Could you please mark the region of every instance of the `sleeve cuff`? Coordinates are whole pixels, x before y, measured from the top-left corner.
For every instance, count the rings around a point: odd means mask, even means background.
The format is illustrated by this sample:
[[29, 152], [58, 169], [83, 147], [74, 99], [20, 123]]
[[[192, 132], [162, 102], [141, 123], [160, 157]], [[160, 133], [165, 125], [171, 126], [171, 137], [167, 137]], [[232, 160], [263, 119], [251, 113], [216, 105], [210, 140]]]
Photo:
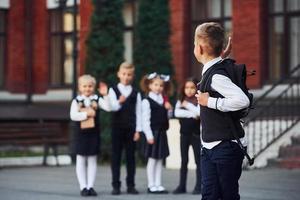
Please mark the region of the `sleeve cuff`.
[[209, 97], [208, 100], [207, 107], [211, 108], [212, 109], [217, 109], [217, 106], [216, 108], [217, 105], [216, 106], [217, 101], [217, 98]]

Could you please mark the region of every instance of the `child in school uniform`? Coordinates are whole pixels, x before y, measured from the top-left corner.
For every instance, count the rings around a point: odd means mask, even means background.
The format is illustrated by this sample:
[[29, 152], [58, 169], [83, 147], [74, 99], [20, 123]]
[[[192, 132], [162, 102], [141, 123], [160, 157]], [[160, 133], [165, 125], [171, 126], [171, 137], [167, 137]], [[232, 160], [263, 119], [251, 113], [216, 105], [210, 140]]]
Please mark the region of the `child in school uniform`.
[[97, 196], [97, 192], [93, 189], [96, 176], [97, 164], [97, 156], [99, 152], [100, 143], [99, 112], [99, 108], [108, 111], [109, 109], [109, 104], [107, 96], [107, 87], [105, 83], [100, 83], [98, 91], [104, 97], [100, 97], [94, 93], [95, 91], [96, 82], [95, 78], [90, 75], [83, 75], [79, 77], [78, 82], [79, 95], [72, 101], [70, 112], [70, 116], [71, 120], [76, 122], [77, 130], [75, 139], [76, 143], [75, 147], [76, 159], [76, 172], [81, 192], [80, 191], [81, 196]]
[[178, 187], [172, 192], [175, 194], [181, 194], [186, 193], [187, 168], [189, 157], [188, 159], [188, 155], [189, 147], [192, 146], [195, 160], [197, 168], [196, 169], [196, 184], [192, 193], [195, 194], [201, 194], [201, 178], [200, 155], [201, 144], [200, 139], [200, 117], [199, 119], [200, 112], [200, 108], [197, 102], [195, 95], [197, 90], [196, 86], [198, 80], [190, 78], [191, 79], [186, 80], [181, 89], [180, 94], [180, 98], [176, 104], [174, 113], [175, 117], [179, 118], [180, 126], [180, 142], [181, 158], [180, 179]]
[[113, 111], [112, 122], [112, 161], [111, 165], [112, 175], [112, 185], [113, 189], [111, 193], [113, 195], [119, 195], [121, 192], [120, 170], [122, 154], [123, 149], [125, 149], [126, 155], [126, 161], [127, 175], [126, 179], [127, 187], [127, 193], [132, 194], [139, 194], [135, 187], [135, 174], [136, 166], [135, 157], [136, 141], [138, 141], [140, 136], [141, 126], [141, 96], [137, 89], [133, 88], [131, 84], [134, 78], [134, 73], [135, 67], [131, 63], [123, 62], [120, 66], [117, 75], [119, 79], [119, 83], [111, 88], [109, 90], [109, 94], [111, 106], [111, 110]]
[[148, 193], [156, 193], [165, 194], [169, 192], [162, 186], [161, 181], [161, 176], [163, 164], [163, 160], [169, 155], [169, 151], [167, 137], [166, 132], [169, 127], [168, 116], [168, 112], [167, 108], [171, 109], [170, 103], [164, 102], [163, 92], [167, 92], [170, 87], [169, 76], [161, 75], [156, 73], [152, 73], [145, 76], [141, 81], [141, 87], [147, 96], [142, 102], [142, 122], [143, 131], [146, 137], [147, 141], [146, 152], [146, 156], [148, 159], [147, 167], [148, 189]]

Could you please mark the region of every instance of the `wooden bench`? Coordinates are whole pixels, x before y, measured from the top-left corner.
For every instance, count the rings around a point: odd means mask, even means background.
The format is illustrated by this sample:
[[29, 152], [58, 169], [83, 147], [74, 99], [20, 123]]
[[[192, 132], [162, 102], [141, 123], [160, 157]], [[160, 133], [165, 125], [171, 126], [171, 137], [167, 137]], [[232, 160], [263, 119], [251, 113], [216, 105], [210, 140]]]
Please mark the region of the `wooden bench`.
[[29, 122], [24, 122], [12, 121], [10, 122], [0, 122], [0, 146], [11, 146], [15, 147], [32, 146], [43, 146], [44, 149], [43, 154], [43, 165], [47, 165], [46, 160], [49, 154], [50, 149], [52, 149], [56, 160], [56, 164], [59, 165], [58, 158], [58, 145], [69, 145], [69, 138], [67, 128], [67, 124], [58, 122], [45, 122], [41, 121]]

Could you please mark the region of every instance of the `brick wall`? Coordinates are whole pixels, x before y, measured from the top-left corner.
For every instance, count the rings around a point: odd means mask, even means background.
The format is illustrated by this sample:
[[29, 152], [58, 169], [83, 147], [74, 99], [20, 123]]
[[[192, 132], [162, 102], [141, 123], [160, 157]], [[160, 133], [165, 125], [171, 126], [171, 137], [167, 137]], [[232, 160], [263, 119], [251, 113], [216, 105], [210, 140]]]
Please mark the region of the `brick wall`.
[[232, 18], [233, 22], [233, 44], [234, 56], [236, 60], [240, 63], [244, 63], [250, 68], [256, 70], [256, 75], [249, 78], [248, 83], [250, 88], [259, 88], [262, 84], [264, 76], [264, 69], [267, 67], [266, 62], [267, 58], [265, 49], [265, 41], [266, 33], [265, 29], [267, 25], [266, 23], [263, 23], [265, 18], [264, 14], [266, 13], [263, 9], [265, 8], [264, 3], [259, 0], [233, 0], [233, 14]]
[[86, 47], [85, 42], [87, 38], [89, 32], [90, 22], [90, 18], [92, 14], [93, 10], [92, 4], [91, 1], [81, 1], [80, 4], [80, 38], [79, 45], [80, 43], [79, 58], [79, 62], [80, 64], [78, 73], [81, 74], [85, 73], [84, 72], [85, 65], [86, 51]]
[[[31, 24], [32, 28], [31, 33], [31, 37], [32, 41], [28, 43], [28, 37], [26, 40], [26, 22], [28, 23], [29, 18], [26, 18], [25, 9], [25, 5], [26, 1], [11, 0], [8, 15], [8, 29], [7, 35], [8, 49], [7, 56], [8, 54], [6, 81], [6, 88], [9, 92], [16, 93], [25, 93], [29, 90], [30, 81], [27, 76], [28, 71], [27, 58], [32, 65], [32, 81], [31, 79], [32, 92], [37, 93], [45, 93], [48, 86], [49, 60], [48, 56], [49, 46], [49, 39], [48, 35], [49, 19], [48, 11], [46, 7], [46, 1], [32, 0], [31, 17]], [[25, 43], [32, 45], [32, 53], [25, 52], [26, 48]], [[33, 58], [29, 58], [30, 55]]]
[[49, 75], [49, 43], [50, 45], [49, 36], [49, 13], [46, 7], [46, 1], [35, 0], [33, 9], [34, 13], [33, 22], [33, 81], [33, 91], [36, 93], [44, 93], [48, 89]]
[[190, 37], [189, 39], [190, 31], [190, 21], [189, 14], [190, 2], [185, 0], [170, 0], [171, 22], [171, 35], [170, 42], [172, 50], [172, 54], [175, 77], [178, 83], [183, 83], [188, 74], [189, 62], [190, 57], [189, 56], [190, 53], [189, 50]]
[[8, 50], [7, 54], [8, 58], [7, 61], [6, 88], [11, 92], [24, 92], [26, 87], [26, 77], [25, 62], [24, 58], [25, 54], [25, 45], [24, 40], [25, 34], [24, 36], [25, 28], [24, 18], [25, 12], [24, 5], [24, 1], [14, 0], [10, 0], [10, 6], [8, 14], [8, 23], [7, 38]]

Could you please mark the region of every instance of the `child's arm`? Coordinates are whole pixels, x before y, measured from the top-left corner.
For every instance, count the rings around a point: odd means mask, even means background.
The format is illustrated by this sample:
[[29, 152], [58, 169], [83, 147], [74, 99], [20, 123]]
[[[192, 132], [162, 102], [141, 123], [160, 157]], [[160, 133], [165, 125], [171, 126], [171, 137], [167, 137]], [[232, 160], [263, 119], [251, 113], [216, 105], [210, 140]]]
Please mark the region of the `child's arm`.
[[70, 117], [72, 121], [83, 121], [87, 119], [88, 117], [88, 112], [80, 112], [79, 110], [79, 106], [76, 100], [73, 100], [71, 105], [70, 112]]
[[182, 109], [182, 105], [180, 101], [177, 101], [176, 106], [175, 104], [175, 109], [174, 113], [175, 117], [180, 118], [195, 118], [195, 114], [191, 112], [188, 110]]
[[142, 107], [141, 103], [142, 105], [141, 94], [139, 93], [137, 94], [136, 109], [136, 131], [134, 135], [134, 141], [138, 141], [140, 137], [140, 133], [142, 130], [142, 117], [141, 119], [142, 111]]
[[110, 103], [111, 111], [118, 111], [121, 107], [121, 105], [118, 99], [117, 98], [115, 91], [111, 88], [110, 87], [108, 94]]
[[199, 104], [195, 106], [195, 105], [189, 102], [185, 102], [184, 101], [185, 105], [184, 107], [189, 111], [192, 112], [195, 116], [195, 118], [200, 116], [200, 108]]
[[99, 107], [106, 111], [111, 111], [110, 98], [109, 100], [108, 93], [108, 89], [107, 85], [103, 82], [100, 82], [99, 85], [98, 92], [104, 97], [102, 98], [100, 97], [98, 101], [98, 103]]
[[146, 136], [148, 143], [153, 143], [153, 134], [150, 126], [151, 112], [150, 105], [147, 99], [144, 99], [142, 102], [142, 129]]

